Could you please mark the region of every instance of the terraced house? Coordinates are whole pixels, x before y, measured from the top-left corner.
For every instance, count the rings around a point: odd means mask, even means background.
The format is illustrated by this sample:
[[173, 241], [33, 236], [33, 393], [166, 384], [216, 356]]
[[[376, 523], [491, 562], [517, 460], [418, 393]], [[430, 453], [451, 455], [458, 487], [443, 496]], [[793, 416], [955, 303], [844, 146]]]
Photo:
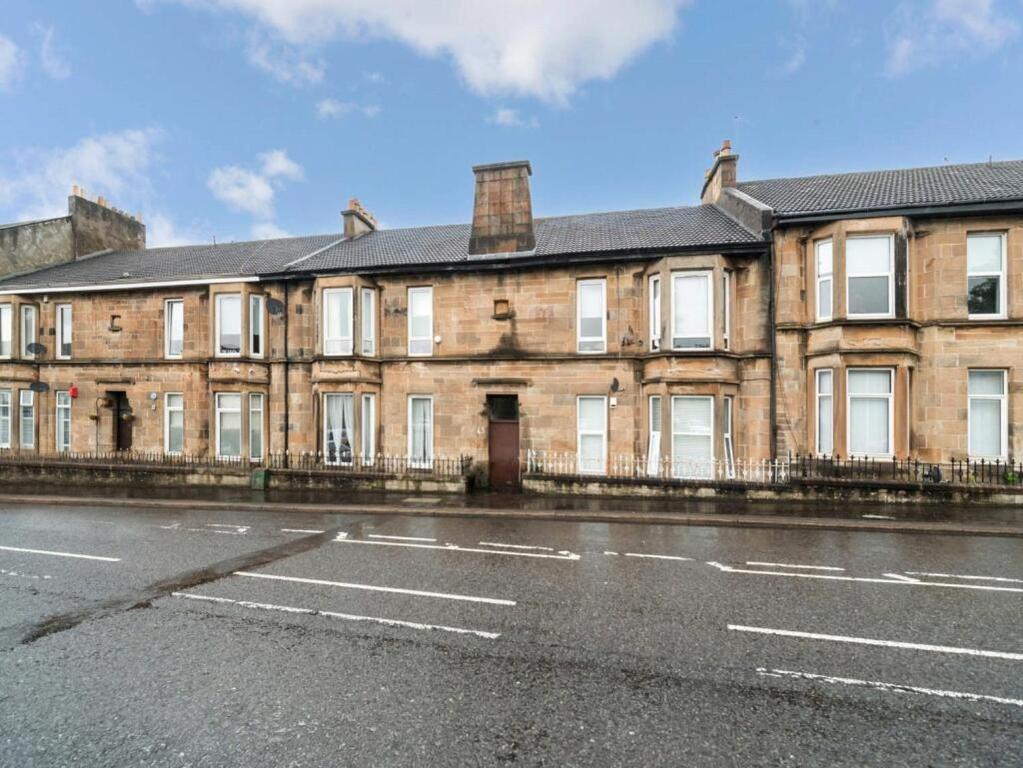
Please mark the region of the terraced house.
[[601, 474], [624, 462], [634, 471], [688, 477], [731, 477], [739, 466], [788, 452], [921, 458], [1006, 457], [1023, 452], [1013, 419], [1023, 405], [1023, 161], [746, 182], [738, 180], [738, 157], [725, 142], [703, 182], [700, 205], [534, 219], [528, 162], [477, 166], [471, 224], [385, 230], [354, 200], [343, 213], [341, 233], [255, 242], [145, 249], [143, 225], [126, 214], [72, 194], [67, 218], [0, 227], [0, 342], [0, 448], [38, 452], [132, 450], [217, 456], [262, 464], [269, 455], [316, 455], [325, 463], [367, 465], [391, 455], [427, 470], [439, 455], [470, 455], [493, 486], [516, 485], [525, 459], [567, 463], [579, 474]]

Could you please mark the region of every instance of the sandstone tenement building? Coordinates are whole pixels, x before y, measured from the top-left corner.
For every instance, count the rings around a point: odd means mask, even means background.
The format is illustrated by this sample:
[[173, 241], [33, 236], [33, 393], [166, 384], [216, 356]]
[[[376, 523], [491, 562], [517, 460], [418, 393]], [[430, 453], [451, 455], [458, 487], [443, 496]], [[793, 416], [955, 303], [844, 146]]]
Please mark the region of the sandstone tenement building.
[[0, 449], [43, 452], [128, 450], [222, 456], [262, 463], [269, 454], [318, 454], [331, 463], [370, 462], [379, 455], [399, 455], [427, 468], [435, 456], [469, 454], [480, 460], [494, 486], [515, 485], [527, 449], [569, 455], [580, 473], [602, 474], [617, 455], [668, 462], [677, 476], [721, 475], [737, 460], [757, 460], [791, 452], [923, 459], [1006, 458], [1023, 453], [1023, 432], [1013, 423], [1023, 406], [1023, 168], [1021, 161], [743, 182], [727, 141], [704, 180], [701, 205], [534, 219], [528, 162], [477, 166], [472, 224], [385, 230], [353, 199], [337, 234], [253, 242], [146, 249], [141, 221], [75, 193], [65, 219], [0, 226], [0, 361]]

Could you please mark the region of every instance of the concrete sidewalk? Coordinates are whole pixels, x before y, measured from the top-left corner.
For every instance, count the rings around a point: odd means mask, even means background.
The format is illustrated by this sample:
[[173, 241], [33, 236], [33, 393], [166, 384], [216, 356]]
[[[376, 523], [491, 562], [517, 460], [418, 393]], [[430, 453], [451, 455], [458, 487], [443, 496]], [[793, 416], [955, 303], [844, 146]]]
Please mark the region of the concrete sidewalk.
[[793, 504], [721, 501], [670, 501], [655, 499], [593, 498], [497, 494], [433, 496], [386, 493], [264, 492], [229, 489], [145, 489], [75, 488], [73, 493], [41, 493], [39, 488], [0, 487], [0, 507], [15, 504], [109, 506], [177, 510], [192, 509], [262, 511], [325, 514], [389, 514], [476, 518], [505, 518], [626, 523], [922, 533], [1013, 537], [1023, 537], [1023, 511], [1015, 508], [845, 504], [836, 509], [827, 503]]

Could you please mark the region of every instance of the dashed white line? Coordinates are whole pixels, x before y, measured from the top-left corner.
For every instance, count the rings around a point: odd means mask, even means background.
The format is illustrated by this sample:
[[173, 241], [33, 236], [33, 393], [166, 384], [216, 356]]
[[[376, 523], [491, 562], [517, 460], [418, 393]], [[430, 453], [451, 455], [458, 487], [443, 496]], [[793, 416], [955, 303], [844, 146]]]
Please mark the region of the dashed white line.
[[491, 542], [478, 542], [480, 546], [517, 549], [525, 550], [546, 551], [551, 552], [556, 551], [551, 547], [514, 544]]
[[621, 554], [626, 557], [666, 560], [673, 561], [691, 561], [692, 558], [677, 556], [657, 554], [625, 552]]
[[747, 565], [767, 567], [774, 567], [800, 569], [830, 571], [841, 572], [846, 570], [840, 567], [812, 565], [804, 564], [795, 564], [755, 561], [746, 561]]
[[500, 633], [429, 624], [377, 617], [349, 614], [298, 607], [236, 600], [226, 598], [177, 592], [172, 592], [173, 597], [225, 604], [232, 604], [243, 608], [273, 611], [315, 616], [322, 616], [341, 620], [370, 623], [421, 630], [430, 630], [477, 636], [486, 639], [498, 639]]
[[900, 580], [908, 583], [919, 584], [921, 580], [911, 577], [900, 574], [894, 573], [884, 573], [883, 576], [891, 579]]
[[872, 646], [887, 647], [930, 652], [1004, 659], [1023, 662], [1023, 653], [1005, 652], [926, 644], [836, 635], [790, 630], [727, 624], [727, 628], [732, 631], [816, 640], [839, 642]]
[[333, 542], [340, 543], [387, 546], [470, 553], [478, 553], [492, 555], [514, 556], [549, 559], [567, 561], [578, 561], [580, 558], [578, 554], [567, 552], [563, 554], [558, 554], [490, 549], [468, 548], [450, 544], [444, 545], [438, 545], [385, 541], [370, 541], [366, 540], [337, 538]]
[[435, 538], [422, 537], [402, 536], [375, 534], [368, 534], [369, 538], [391, 540], [421, 542], [436, 542]]
[[326, 531], [319, 529], [304, 529], [282, 528], [280, 532], [292, 533], [315, 534], [320, 534]]
[[864, 680], [777, 669], [757, 668], [758, 674], [772, 677], [787, 678], [866, 688], [896, 693], [909, 693], [979, 702], [989, 702], [1023, 707], [1023, 700], [980, 694], [944, 690], [875, 681]]
[[100, 556], [54, 551], [35, 549], [6, 546], [0, 546], [0, 550], [33, 554], [45, 555], [99, 561], [108, 562], [121, 562], [120, 558]]
[[336, 587], [358, 590], [400, 594], [422, 597], [426, 597], [507, 606], [516, 606], [516, 601], [511, 600], [410, 589], [342, 582], [310, 578], [278, 575], [240, 571], [233, 574], [237, 576]]
[[949, 578], [967, 580], [971, 580], [990, 581], [1006, 583], [1023, 583], [1023, 579], [1002, 577], [997, 577], [973, 575], [962, 575], [942, 573], [924, 572], [916, 572], [906, 571], [905, 573], [916, 576], [922, 576], [940, 578]]
[[895, 520], [896, 518], [892, 516], [877, 514], [864, 514], [860, 516], [865, 519], [891, 520]]

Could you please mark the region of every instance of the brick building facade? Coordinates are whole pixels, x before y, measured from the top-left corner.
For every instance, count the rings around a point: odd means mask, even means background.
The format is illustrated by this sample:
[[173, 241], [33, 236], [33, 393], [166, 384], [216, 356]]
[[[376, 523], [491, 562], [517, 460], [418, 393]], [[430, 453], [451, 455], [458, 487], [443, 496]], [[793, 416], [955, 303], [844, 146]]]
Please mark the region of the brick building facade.
[[[100, 230], [92, 255], [54, 250], [53, 265], [0, 279], [0, 448], [40, 452], [130, 450], [224, 456], [263, 462], [270, 454], [316, 454], [338, 464], [396, 454], [427, 466], [435, 456], [472, 455], [498, 485], [516, 482], [522, 457], [530, 450], [568, 455], [582, 473], [600, 473], [621, 456], [670, 461], [674, 475], [717, 475], [737, 460], [756, 460], [787, 452], [949, 458], [1020, 455], [1023, 437], [1011, 420], [1023, 405], [1023, 162], [740, 183], [737, 158], [726, 144], [716, 155], [698, 206], [533, 219], [528, 162], [478, 166], [472, 224], [383, 231], [355, 200], [344, 213], [341, 234], [152, 250], [117, 238], [142, 224], [102, 205], [102, 216], [114, 222], [107, 245]], [[95, 205], [73, 194], [71, 211]]]

